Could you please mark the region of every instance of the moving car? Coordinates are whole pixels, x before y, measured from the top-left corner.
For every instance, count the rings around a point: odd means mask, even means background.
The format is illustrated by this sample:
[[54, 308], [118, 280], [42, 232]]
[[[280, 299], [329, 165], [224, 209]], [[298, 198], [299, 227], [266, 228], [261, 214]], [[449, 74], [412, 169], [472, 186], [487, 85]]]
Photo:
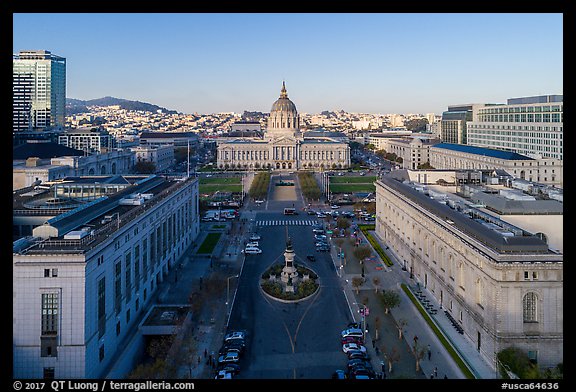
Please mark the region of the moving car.
[[258, 248], [259, 246], [259, 245], [258, 241], [251, 241], [246, 244], [246, 248], [251, 247], [253, 247]]
[[307, 255], [306, 257], [308, 258], [306, 259], [312, 262], [315, 262], [316, 260], [315, 256], [313, 255]]
[[232, 373], [225, 370], [220, 370], [214, 378], [215, 379], [232, 379]]
[[258, 248], [254, 247], [248, 247], [245, 249], [241, 251], [245, 253], [246, 254], [261, 254], [262, 252], [262, 250]]
[[249, 238], [250, 241], [257, 241], [261, 239], [261, 236], [260, 235], [256, 233], [252, 233]]

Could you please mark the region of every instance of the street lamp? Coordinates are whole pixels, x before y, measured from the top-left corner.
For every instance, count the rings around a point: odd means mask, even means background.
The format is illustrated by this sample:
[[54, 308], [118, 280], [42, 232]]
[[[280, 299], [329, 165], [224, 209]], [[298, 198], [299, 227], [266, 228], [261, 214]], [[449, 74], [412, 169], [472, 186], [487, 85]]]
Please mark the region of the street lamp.
[[235, 275], [227, 278], [227, 298], [226, 303], [227, 307], [229, 303], [229, 283], [231, 278], [238, 278], [239, 276], [240, 275]]
[[360, 312], [362, 316], [362, 326], [363, 340], [365, 343], [366, 327], [366, 321], [367, 309], [368, 309], [366, 305], [361, 303], [356, 303], [356, 302], [353, 304], [357, 305], [361, 305], [363, 308], [361, 312]]

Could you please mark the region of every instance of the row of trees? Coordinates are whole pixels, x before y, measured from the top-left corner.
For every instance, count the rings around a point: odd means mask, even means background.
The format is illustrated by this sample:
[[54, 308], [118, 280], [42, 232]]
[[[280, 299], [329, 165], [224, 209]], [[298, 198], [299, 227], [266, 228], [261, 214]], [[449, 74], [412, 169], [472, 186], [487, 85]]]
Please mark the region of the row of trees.
[[389, 153], [387, 152], [383, 149], [376, 151], [376, 155], [384, 159], [394, 162], [402, 163], [403, 162], [403, 158], [398, 156], [394, 153]]
[[250, 188], [249, 192], [251, 199], [262, 199], [267, 195], [271, 177], [269, 172], [262, 172], [257, 174], [256, 174]]
[[315, 200], [319, 200], [321, 196], [321, 191], [315, 178], [313, 173], [307, 172], [299, 172], [298, 174], [301, 190], [304, 196], [308, 199]]

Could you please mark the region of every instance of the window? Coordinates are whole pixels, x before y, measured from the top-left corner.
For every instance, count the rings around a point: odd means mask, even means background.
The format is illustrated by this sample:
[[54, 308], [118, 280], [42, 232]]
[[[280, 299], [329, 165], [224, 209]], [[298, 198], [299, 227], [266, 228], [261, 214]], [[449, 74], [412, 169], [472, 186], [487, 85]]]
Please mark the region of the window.
[[52, 277], [57, 277], [58, 275], [58, 270], [57, 268], [53, 268], [52, 271]]
[[100, 345], [99, 352], [99, 361], [102, 362], [105, 356], [104, 345], [102, 345], [101, 347]]
[[55, 368], [53, 367], [44, 367], [43, 370], [43, 379], [54, 379], [55, 377]]
[[50, 277], [50, 269], [44, 269], [44, 277]]
[[57, 335], [58, 329], [58, 293], [47, 293], [42, 295], [42, 335]]
[[98, 328], [98, 335], [100, 339], [105, 334], [106, 320], [106, 311], [105, 288], [105, 277], [102, 277], [98, 282], [97, 310]]
[[523, 302], [523, 321], [526, 323], [533, 322], [537, 322], [537, 296], [535, 292], [530, 292], [524, 295]]

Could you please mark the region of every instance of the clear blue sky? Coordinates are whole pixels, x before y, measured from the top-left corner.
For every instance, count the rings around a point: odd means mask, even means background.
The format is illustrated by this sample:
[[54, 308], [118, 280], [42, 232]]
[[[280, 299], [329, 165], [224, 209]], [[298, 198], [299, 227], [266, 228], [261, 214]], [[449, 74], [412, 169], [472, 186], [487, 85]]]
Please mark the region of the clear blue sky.
[[315, 113], [325, 110], [371, 113], [441, 113], [450, 105], [465, 103], [505, 103], [508, 98], [534, 95], [563, 93], [563, 15], [559, 13], [427, 13], [399, 14], [323, 13], [185, 14], [151, 13], [13, 14], [13, 53], [23, 50], [48, 50], [67, 59], [67, 98], [91, 99], [109, 96], [144, 101], [187, 113], [242, 112], [246, 110], [267, 112], [279, 95], [282, 81], [286, 81], [288, 95], [301, 113]]

